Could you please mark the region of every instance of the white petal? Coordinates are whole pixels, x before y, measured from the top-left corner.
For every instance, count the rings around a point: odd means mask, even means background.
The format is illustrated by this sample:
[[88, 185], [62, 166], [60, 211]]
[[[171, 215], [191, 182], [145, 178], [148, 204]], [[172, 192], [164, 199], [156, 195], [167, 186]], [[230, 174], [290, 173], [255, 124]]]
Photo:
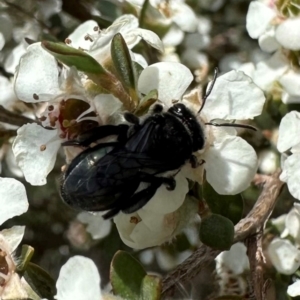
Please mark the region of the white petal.
[[288, 286], [287, 292], [289, 296], [294, 297], [299, 296], [300, 294], [300, 280], [298, 280], [292, 284]]
[[93, 103], [94, 103], [95, 108], [101, 120], [102, 124], [107, 124], [111, 116], [113, 115], [120, 110], [122, 106], [122, 102], [117, 98], [110, 94], [98, 94], [94, 99]]
[[180, 44], [183, 40], [184, 38], [184, 34], [182, 30], [177, 26], [174, 23], [163, 37], [162, 40], [165, 47], [172, 46], [176, 46]]
[[276, 238], [269, 244], [268, 251], [269, 256], [274, 266], [277, 270], [279, 272], [286, 275], [290, 275], [294, 273], [298, 268], [300, 264], [300, 252], [289, 240], [281, 239]]
[[10, 109], [13, 104], [15, 104], [16, 97], [14, 93], [12, 84], [10, 80], [7, 77], [3, 76], [0, 75], [0, 94], [1, 96], [0, 101], [0, 105], [3, 105], [5, 108]]
[[57, 63], [54, 57], [42, 48], [40, 43], [36, 43], [29, 46], [25, 55], [21, 57], [19, 68], [15, 76], [15, 93], [19, 99], [29, 103], [35, 103], [39, 100], [34, 99], [33, 95], [46, 94], [57, 94], [60, 92], [58, 82], [58, 70]]
[[21, 43], [11, 50], [6, 59], [4, 63], [4, 67], [6, 71], [6, 72], [14, 74], [22, 56], [23, 55], [26, 53], [26, 49], [23, 43]]
[[296, 51], [300, 49], [300, 18], [289, 18], [283, 22], [277, 27], [276, 32], [276, 38], [279, 43], [285, 48]]
[[238, 70], [243, 72], [248, 76], [252, 78], [253, 76], [253, 75], [255, 68], [254, 64], [251, 62], [247, 63], [245, 63], [239, 66]]
[[9, 246], [10, 250], [11, 253], [16, 250], [16, 249], [20, 243], [23, 238], [25, 230], [25, 226], [14, 226], [11, 228], [2, 230], [0, 233], [1, 236], [1, 233], [4, 237], [5, 241]]
[[281, 232], [285, 230], [285, 222], [286, 214], [283, 214], [276, 218], [272, 219], [270, 219], [271, 223], [275, 226], [278, 231]]
[[237, 119], [239, 120], [253, 118], [261, 113], [265, 100], [265, 96], [261, 89], [256, 86], [253, 82], [252, 79], [240, 71], [231, 71], [221, 76], [217, 79], [214, 87], [204, 106], [203, 111], [210, 119]]
[[297, 210], [293, 208], [290, 211], [287, 215], [285, 221], [285, 225], [288, 230], [289, 234], [298, 242], [300, 241], [300, 215], [298, 211], [297, 213]]
[[[117, 32], [121, 33], [125, 40], [128, 48], [132, 48], [138, 41], [136, 36], [129, 35], [126, 41], [126, 34], [132, 30], [137, 29], [139, 24], [138, 20], [135, 16], [131, 15], [123, 15], [114, 21], [114, 23], [106, 29], [101, 31], [98, 39], [96, 39], [91, 49], [95, 52], [97, 52], [97, 57], [101, 53], [105, 53], [109, 52], [108, 46], [110, 45], [112, 39]], [[132, 41], [131, 38], [135, 38]]]
[[272, 28], [263, 33], [259, 38], [258, 42], [261, 49], [266, 52], [273, 52], [277, 50], [280, 46], [275, 37], [275, 29], [274, 27], [270, 27]]
[[216, 260], [219, 264], [224, 265], [235, 274], [238, 275], [243, 273], [244, 271], [249, 269], [249, 262], [248, 257], [246, 253], [247, 249], [244, 244], [239, 242], [239, 243], [234, 244], [229, 251], [225, 251], [220, 254], [216, 257]]
[[[175, 213], [164, 215], [155, 212], [139, 210], [139, 214], [135, 213], [131, 214], [125, 214], [121, 213], [117, 215], [114, 219], [119, 233], [122, 240], [126, 245], [134, 249], [142, 249], [155, 246], [160, 245], [167, 241], [171, 239], [172, 235], [178, 224], [180, 216]], [[138, 220], [138, 223], [132, 221], [132, 217], [134, 220]]]
[[280, 152], [284, 152], [291, 148], [292, 147], [300, 143], [300, 137], [299, 133], [300, 125], [300, 112], [295, 111], [291, 111], [282, 118], [279, 128], [277, 147]]
[[7, 220], [15, 216], [21, 215], [27, 211], [28, 207], [28, 202], [25, 188], [23, 184], [15, 179], [9, 178], [0, 178], [0, 208], [1, 206], [0, 215], [0, 225]]
[[151, 199], [141, 210], [154, 212], [161, 214], [166, 214], [174, 211], [178, 209], [183, 203], [186, 195], [188, 191], [188, 183], [185, 177], [180, 172], [175, 176], [176, 184], [176, 188], [172, 191], [168, 190], [164, 184], [157, 190], [155, 194]]
[[267, 60], [263, 60], [257, 64], [256, 69], [253, 75], [253, 80], [258, 86], [264, 90], [268, 90], [277, 79], [284, 74], [284, 72], [288, 70], [289, 66], [289, 62], [288, 64], [286, 57], [280, 52], [282, 51], [277, 51], [271, 58]]
[[115, 20], [113, 24], [109, 27], [108, 26], [107, 31], [112, 31], [115, 33], [119, 32], [123, 35], [126, 33], [139, 27], [138, 18], [131, 14], [125, 14]]
[[204, 167], [206, 171], [207, 180], [219, 194], [236, 194], [242, 192], [248, 187], [256, 172], [257, 168], [257, 157], [254, 150], [246, 141], [239, 137], [238, 136], [225, 138], [222, 142], [213, 144], [204, 154], [203, 158], [205, 161]]
[[81, 256], [74, 256], [68, 260], [66, 264], [62, 266], [59, 275], [56, 285], [57, 289], [57, 295], [54, 297], [58, 300], [83, 300], [81, 299], [90, 300], [100, 300], [102, 299], [100, 287], [100, 278], [99, 273], [96, 266], [92, 260], [88, 258]]
[[[158, 35], [153, 32], [149, 30], [138, 28], [131, 31], [124, 35], [124, 38], [126, 42], [126, 44], [130, 45], [130, 49], [141, 39], [142, 39], [147, 42], [150, 46], [162, 52], [164, 51], [164, 47], [162, 42], [158, 36]], [[136, 38], [136, 42], [134, 41]]]
[[277, 152], [274, 152], [268, 149], [269, 150], [264, 150], [260, 151], [258, 155], [259, 167], [260, 172], [264, 174], [273, 174], [276, 170], [278, 167], [278, 157]]
[[103, 213], [96, 213], [82, 212], [77, 215], [77, 219], [81, 222], [88, 225], [86, 229], [91, 235], [93, 239], [100, 239], [106, 237], [109, 233], [111, 229], [111, 222], [103, 219], [102, 217]]
[[298, 83], [299, 83], [300, 79], [300, 72], [296, 72], [292, 70], [290, 70], [284, 74], [279, 80], [279, 82], [283, 87], [287, 93], [292, 95], [295, 96], [300, 96], [300, 87]]
[[186, 50], [190, 50], [192, 49], [196, 51], [196, 50], [198, 51], [204, 49], [209, 46], [209, 45], [211, 41], [210, 36], [208, 35], [199, 34], [198, 32], [194, 33], [191, 33], [186, 35], [185, 38], [184, 43]]
[[[19, 166], [24, 174], [26, 181], [34, 185], [42, 185], [46, 184], [46, 177], [53, 168], [55, 161], [57, 152], [60, 146], [61, 141], [57, 138], [57, 130], [48, 130], [36, 124], [26, 124], [17, 130], [17, 136], [13, 144], [13, 151]], [[40, 147], [45, 145], [46, 149], [42, 151]]]
[[283, 103], [285, 104], [296, 103], [300, 103], [300, 96], [294, 96], [289, 94], [284, 91], [283, 90], [281, 98]]
[[246, 19], [246, 27], [248, 32], [251, 37], [251, 38], [255, 39], [259, 37], [267, 28], [274, 17], [276, 16], [276, 12], [263, 3], [258, 1], [252, 1], [249, 6], [249, 7]]
[[182, 2], [171, 1], [170, 3], [173, 14], [172, 18], [173, 22], [177, 24], [180, 29], [187, 32], [192, 32], [196, 31], [198, 23], [195, 13], [191, 8], [191, 7]]
[[[88, 35], [94, 35], [97, 33], [98, 29], [98, 23], [93, 20], [88, 20], [77, 27], [68, 37], [68, 38], [71, 42], [70, 46], [74, 47], [74, 48], [78, 49], [80, 48], [85, 50], [89, 50], [93, 44], [93, 40], [84, 38]], [[97, 28], [97, 30], [96, 31], [93, 29]]]
[[136, 248], [135, 242], [131, 239], [130, 235], [136, 225], [134, 222], [131, 222], [131, 218], [139, 219], [137, 213], [129, 214], [119, 213], [115, 218], [114, 216], [114, 221], [115, 223], [121, 239], [126, 245], [132, 248]]
[[[287, 158], [285, 161], [284, 165], [285, 177], [285, 181], [287, 182], [288, 188], [292, 196], [299, 200], [300, 200], [300, 180], [299, 182], [300, 174], [300, 153], [295, 153]], [[283, 179], [280, 175], [280, 180], [284, 180]]]
[[147, 67], [148, 65], [147, 61], [146, 60], [143, 55], [137, 53], [133, 53], [131, 50], [131, 54], [130, 52], [132, 60], [137, 63], [141, 66], [142, 66], [143, 69]]
[[174, 216], [169, 223], [167, 215], [162, 215], [155, 213], [148, 212], [148, 213], [142, 216], [143, 220], [137, 224], [133, 229], [129, 237], [135, 242], [135, 246], [132, 248], [139, 249], [156, 246], [160, 245], [169, 240], [170, 240], [175, 229], [177, 224], [177, 220]]
[[2, 50], [5, 44], [5, 40], [4, 36], [0, 31], [0, 52]]
[[146, 94], [154, 89], [158, 89], [158, 97], [165, 105], [170, 106], [172, 105], [172, 100], [179, 100], [187, 88], [193, 80], [193, 76], [190, 70], [182, 64], [173, 62], [160, 62], [147, 67], [142, 72], [139, 78], [138, 83], [138, 88], [140, 92]]
[[152, 231], [148, 228], [144, 222], [139, 222], [135, 227], [133, 231], [130, 236], [131, 238], [134, 242], [135, 243], [133, 248], [136, 249], [142, 249], [150, 247], [157, 246], [165, 242], [165, 236], [170, 237], [170, 233], [165, 230], [163, 226], [160, 226], [161, 230], [159, 233], [156, 231]]
[[192, 49], [188, 49], [184, 51], [181, 56], [182, 60], [186, 65], [192, 69], [196, 69], [198, 68], [200, 69], [204, 67], [208, 66], [208, 59], [207, 55], [196, 50]]

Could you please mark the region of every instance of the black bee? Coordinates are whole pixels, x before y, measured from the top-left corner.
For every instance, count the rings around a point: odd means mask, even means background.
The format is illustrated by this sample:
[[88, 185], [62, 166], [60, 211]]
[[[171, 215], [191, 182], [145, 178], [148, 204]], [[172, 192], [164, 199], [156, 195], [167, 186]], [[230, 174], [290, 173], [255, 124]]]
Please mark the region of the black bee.
[[[176, 189], [176, 181], [172, 176], [162, 176], [164, 172], [178, 170], [188, 161], [194, 168], [198, 165], [193, 153], [203, 148], [205, 143], [203, 129], [193, 113], [183, 103], [176, 103], [164, 113], [162, 105], [156, 104], [151, 114], [144, 119], [140, 119], [131, 113], [125, 113], [124, 117], [131, 124], [109, 125], [97, 127], [82, 135], [76, 140], [65, 142], [63, 146], [75, 145], [88, 147], [92, 143], [105, 137], [114, 135], [118, 136], [116, 142], [102, 143], [87, 149], [74, 158], [63, 175], [61, 183], [61, 196], [66, 203], [73, 207], [88, 211], [109, 211], [103, 215], [104, 220], [110, 218], [120, 212], [129, 213], [135, 212], [146, 204], [154, 195], [157, 189], [163, 184], [170, 190]], [[199, 113], [203, 107], [206, 99], [209, 95], [217, 76], [216, 71], [213, 83], [205, 97]], [[233, 126], [233, 124], [225, 124], [205, 123], [209, 125]], [[234, 124], [236, 126], [250, 128], [245, 125]]]

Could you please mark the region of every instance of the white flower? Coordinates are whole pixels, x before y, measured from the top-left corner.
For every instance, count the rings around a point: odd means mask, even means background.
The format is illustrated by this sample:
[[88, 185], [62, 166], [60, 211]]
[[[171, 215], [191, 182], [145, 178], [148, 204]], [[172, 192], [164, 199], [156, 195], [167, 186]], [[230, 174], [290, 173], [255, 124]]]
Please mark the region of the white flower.
[[61, 300], [83, 300], [81, 299], [90, 300], [101, 300], [102, 298], [100, 286], [100, 276], [96, 266], [91, 259], [80, 256], [74, 256], [68, 260], [66, 264], [62, 266], [59, 275], [56, 285], [57, 289], [57, 294], [54, 299]]
[[[28, 38], [33, 40], [37, 40], [39, 35], [41, 31], [41, 29], [38, 23], [39, 22], [31, 22], [28, 20], [24, 25], [23, 27], [14, 27], [13, 30], [13, 34], [14, 40], [19, 44], [14, 48], [12, 50], [6, 58], [4, 63], [4, 67], [7, 72], [13, 74], [15, 71], [20, 59], [22, 55], [26, 53], [27, 43], [24, 38]], [[9, 24], [6, 24], [5, 27], [9, 28]]]
[[275, 35], [276, 39], [283, 47], [291, 50], [296, 51], [300, 50], [300, 19], [299, 17], [295, 17], [286, 20], [279, 25], [276, 30]]
[[283, 235], [287, 235], [287, 234], [291, 235], [294, 239], [296, 244], [300, 245], [300, 204], [295, 202], [293, 207], [286, 216], [285, 219], [285, 230], [282, 234], [281, 237], [283, 237]]
[[34, 185], [42, 185], [46, 184], [46, 178], [47, 176], [53, 168], [56, 160], [56, 155], [61, 142], [57, 137], [57, 130], [48, 130], [34, 123], [35, 124], [27, 124], [18, 129], [18, 134], [13, 144], [13, 151], [17, 162], [24, 174], [26, 181]]
[[296, 51], [300, 50], [300, 18], [294, 16], [291, 11], [290, 16], [283, 16], [281, 12], [278, 11], [275, 4], [270, 1], [252, 1], [249, 6], [249, 9], [247, 15], [247, 22], [246, 26], [249, 34], [252, 38], [258, 38], [261, 49], [268, 52], [276, 51], [281, 46], [290, 50]]
[[216, 260], [216, 269], [219, 275], [220, 274], [221, 274], [224, 267], [234, 273], [232, 274], [238, 275], [242, 274], [244, 271], [249, 270], [249, 260], [247, 254], [247, 249], [244, 244], [239, 242], [235, 244], [231, 247], [229, 251], [224, 251], [217, 256], [215, 260]]
[[276, 170], [278, 167], [278, 157], [277, 153], [274, 152], [268, 149], [269, 150], [263, 150], [259, 152], [259, 171], [265, 174], [273, 174]]
[[287, 183], [289, 190], [293, 197], [300, 199], [300, 184], [299, 180], [300, 172], [300, 118], [300, 113], [296, 111], [293, 111], [284, 116], [280, 123], [278, 140], [277, 145], [278, 150], [283, 153], [288, 150], [291, 150], [292, 154], [285, 159], [282, 166], [283, 171], [280, 177], [281, 180]]
[[267, 91], [271, 90], [272, 86], [285, 72], [289, 70], [289, 64], [286, 58], [281, 51], [276, 51], [268, 60], [264, 60], [258, 63], [256, 67], [256, 69], [253, 74], [253, 79], [256, 84], [261, 88], [266, 91]]
[[77, 219], [81, 222], [87, 225], [86, 229], [91, 235], [93, 239], [101, 239], [105, 237], [110, 233], [111, 227], [112, 222], [103, 219], [102, 216], [103, 213], [96, 213], [82, 212], [77, 215]]
[[9, 15], [3, 13], [1, 14], [0, 15], [0, 52], [6, 43], [9, 42], [12, 36], [13, 24], [11, 19]]
[[289, 286], [287, 291], [288, 295], [292, 297], [296, 297], [300, 295], [300, 280], [297, 280], [297, 281], [290, 285]]
[[[163, 50], [163, 46], [161, 41], [155, 33], [149, 30], [139, 28], [138, 19], [132, 15], [124, 15], [115, 20], [113, 24], [104, 30], [100, 30], [97, 23], [91, 20], [81, 24], [66, 40], [67, 44], [75, 48], [83, 49], [97, 60], [100, 64], [105, 65], [106, 61], [110, 56], [110, 47], [112, 39], [116, 33], [121, 33], [129, 49], [133, 48], [142, 39], [146, 41], [151, 46], [162, 52]], [[135, 60], [141, 57], [136, 54], [131, 53], [132, 59]], [[142, 63], [145, 63], [144, 58]]]
[[197, 211], [197, 203], [191, 199], [186, 197], [188, 190], [188, 182], [180, 172], [175, 176], [176, 184], [176, 188], [172, 191], [167, 190], [165, 186], [161, 186], [147, 204], [139, 210], [132, 214], [119, 213], [114, 219], [122, 241], [131, 248], [140, 249], [160, 245], [170, 240], [192, 221]]
[[[13, 253], [22, 240], [26, 226], [14, 226], [14, 227], [0, 231], [0, 249], [1, 255], [4, 259], [3, 265], [6, 265], [0, 271], [0, 298], [12, 295], [16, 282], [20, 282], [20, 280], [15, 273], [16, 263], [13, 258]], [[21, 215], [27, 211], [28, 207], [28, 203], [25, 188], [21, 182], [11, 178], [0, 178], [0, 204], [1, 208], [0, 215], [0, 226], [7, 220], [15, 216]], [[24, 295], [17, 295], [20, 296], [27, 296], [26, 294]]]
[[277, 270], [279, 272], [286, 275], [290, 275], [294, 273], [299, 268], [300, 264], [300, 251], [288, 240], [276, 238], [269, 244], [267, 252], [272, 263]]
[[[198, 24], [197, 18], [193, 10], [183, 0], [175, 1], [170, 1], [150, 0], [148, 6], [148, 11], [152, 18], [151, 20], [154, 24], [160, 23], [169, 28], [169, 29], [163, 38], [163, 42], [165, 46], [175, 46], [179, 45], [182, 41], [184, 37], [184, 32], [195, 32]], [[145, 1], [136, 0], [126, 0], [140, 9]]]
[[[236, 135], [236, 130], [232, 128], [213, 127], [209, 128], [206, 125], [207, 135], [207, 143], [206, 150], [202, 156], [205, 162], [203, 166], [206, 171], [207, 180], [219, 194], [236, 194], [246, 189], [249, 185], [257, 169], [257, 157], [253, 148], [244, 140]], [[219, 77], [216, 82], [211, 94], [207, 100], [203, 109], [200, 115], [205, 121], [220, 120], [216, 122], [222, 123], [222, 120], [238, 120], [251, 119], [261, 113], [265, 100], [264, 94], [252, 81], [250, 77], [239, 71], [232, 71]]]
[[[56, 159], [56, 155], [62, 141], [66, 138], [72, 139], [76, 134], [76, 125], [80, 122], [84, 121], [83, 117], [93, 105], [92, 98], [88, 97], [77, 71], [73, 68], [63, 69], [60, 73], [55, 58], [42, 48], [40, 43], [36, 43], [29, 46], [26, 53], [22, 57], [18, 70], [15, 75], [14, 89], [17, 96], [20, 100], [29, 103], [41, 104], [41, 119], [43, 126], [52, 127], [52, 131], [36, 124], [27, 124], [18, 129], [18, 134], [13, 144], [13, 151], [19, 166], [23, 172], [26, 180], [33, 185], [42, 185], [46, 183], [46, 177], [53, 167]], [[72, 103], [78, 106], [76, 110], [71, 108], [66, 110]], [[99, 121], [95, 114], [95, 118], [87, 118], [91, 121]]]

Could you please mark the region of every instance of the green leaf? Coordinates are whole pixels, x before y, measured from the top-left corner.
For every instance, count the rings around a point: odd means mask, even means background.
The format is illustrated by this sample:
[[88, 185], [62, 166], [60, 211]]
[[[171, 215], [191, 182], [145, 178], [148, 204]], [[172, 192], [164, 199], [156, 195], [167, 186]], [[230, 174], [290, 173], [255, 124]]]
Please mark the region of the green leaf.
[[115, 255], [111, 263], [110, 278], [114, 294], [119, 295], [122, 299], [126, 299], [130, 300], [132, 299], [141, 300], [156, 300], [160, 299], [161, 295], [161, 280], [159, 277], [148, 275], [147, 274], [140, 263], [128, 253], [124, 251], [118, 251]]
[[74, 48], [67, 45], [63, 43], [58, 43], [47, 41], [43, 41], [42, 44], [43, 48], [51, 54], [58, 60], [68, 66], [74, 66], [80, 71], [87, 73], [95, 74], [99, 74], [103, 75], [108, 73], [94, 58], [83, 51]]
[[56, 293], [55, 281], [53, 279], [47, 272], [37, 265], [30, 262], [27, 266], [26, 270], [24, 272], [23, 277], [24, 277], [26, 281], [36, 294], [40, 296], [41, 298], [45, 298], [49, 300], [52, 300], [54, 296]]
[[220, 250], [229, 250], [233, 242], [234, 236], [234, 226], [232, 222], [228, 219], [220, 215], [216, 214], [212, 214], [206, 217], [201, 220], [200, 229], [200, 240], [206, 245], [212, 248]]
[[41, 46], [51, 54], [57, 59], [68, 66], [74, 66], [80, 71], [84, 72], [98, 87], [101, 87], [101, 93], [110, 93], [122, 101], [126, 109], [131, 110], [136, 106], [133, 102], [128, 92], [124, 90], [124, 88], [121, 83], [114, 75], [103, 68], [94, 58], [83, 51], [68, 46], [62, 43], [56, 43], [47, 41], [43, 41]]
[[219, 195], [207, 181], [205, 180], [202, 188], [203, 196], [211, 211], [216, 214], [219, 214], [231, 220], [235, 225], [239, 222], [242, 217], [243, 209], [243, 199], [241, 194], [233, 195]]
[[141, 288], [143, 280], [146, 275], [146, 273], [142, 266], [138, 261], [125, 251], [118, 251], [114, 256], [111, 263], [110, 278], [114, 294], [118, 295], [125, 299], [140, 299], [141, 292]]
[[128, 91], [131, 97], [135, 103], [138, 103], [138, 98], [136, 90], [136, 84], [135, 73], [129, 50], [125, 41], [121, 34], [117, 33], [112, 39], [111, 48], [111, 55], [114, 65], [115, 69], [117, 72], [119, 78], [125, 87]]
[[147, 299], [152, 300], [156, 300], [161, 299], [162, 285], [161, 278], [158, 277], [153, 275], [146, 275], [143, 280], [142, 285], [142, 294], [140, 299], [146, 300]]
[[23, 272], [27, 267], [34, 253], [34, 248], [28, 245], [22, 245], [21, 255], [20, 256], [18, 260], [21, 262], [19, 264], [18, 262], [17, 271], [19, 272]]
[[151, 90], [147, 95], [142, 98], [139, 104], [134, 113], [135, 115], [140, 116], [144, 115], [149, 109], [151, 105], [155, 103], [157, 101], [158, 97], [158, 92], [155, 88], [155, 90]]

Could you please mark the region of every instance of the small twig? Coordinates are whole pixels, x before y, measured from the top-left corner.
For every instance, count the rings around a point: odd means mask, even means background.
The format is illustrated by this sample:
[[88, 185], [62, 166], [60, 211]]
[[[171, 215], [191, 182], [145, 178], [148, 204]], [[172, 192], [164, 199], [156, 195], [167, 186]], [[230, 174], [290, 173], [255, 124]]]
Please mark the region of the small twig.
[[201, 270], [212, 262], [221, 251], [213, 249], [205, 245], [201, 245], [192, 255], [181, 264], [177, 266], [177, 268], [163, 278], [163, 283], [162, 281], [163, 286], [162, 293], [165, 296], [172, 296], [175, 290], [177, 282], [184, 283], [190, 280], [200, 273]]
[[251, 279], [250, 277], [250, 290], [252, 295], [251, 299], [260, 300], [265, 300], [264, 282], [265, 282], [263, 274], [263, 270], [264, 270], [263, 266], [265, 263], [265, 259], [262, 250], [262, 246], [263, 228], [261, 228], [260, 232], [247, 238], [245, 242], [247, 249], [247, 254], [249, 258]]
[[[271, 176], [264, 178], [264, 187], [256, 203], [253, 208], [245, 218], [241, 220], [235, 227], [235, 235], [234, 242], [242, 241], [246, 238], [256, 233], [259, 229], [263, 228], [266, 221], [269, 217], [275, 205], [278, 196], [284, 183], [279, 180], [280, 170]], [[204, 267], [212, 262], [221, 251], [212, 249], [202, 244], [190, 257], [181, 264], [177, 266], [177, 268], [163, 278], [163, 288], [162, 290], [163, 296], [168, 296], [173, 295], [177, 282], [184, 283], [190, 280], [198, 274], [199, 274]]]
[[[238, 223], [235, 227], [235, 235], [234, 242], [242, 241], [249, 236], [253, 234], [257, 233], [257, 230], [264, 226], [266, 222], [271, 214], [275, 206], [277, 198], [279, 194], [284, 183], [279, 180], [279, 176], [282, 171], [276, 171], [272, 176], [264, 177], [264, 186], [262, 191], [259, 197], [254, 206], [247, 216]], [[254, 179], [254, 181], [259, 182], [258, 175]]]
[[34, 120], [19, 114], [17, 114], [5, 109], [1, 104], [0, 106], [0, 122], [18, 126], [21, 126], [27, 123], [38, 123], [38, 122]]

